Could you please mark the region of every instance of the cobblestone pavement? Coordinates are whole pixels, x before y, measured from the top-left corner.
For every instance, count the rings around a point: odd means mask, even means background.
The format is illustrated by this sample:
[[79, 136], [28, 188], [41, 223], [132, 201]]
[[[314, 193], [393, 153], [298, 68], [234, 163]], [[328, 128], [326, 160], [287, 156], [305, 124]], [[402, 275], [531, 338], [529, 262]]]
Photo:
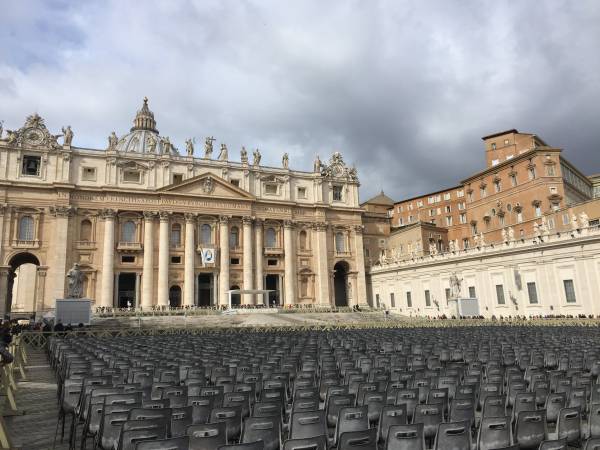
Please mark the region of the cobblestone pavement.
[[[17, 381], [16, 401], [18, 407], [25, 414], [5, 418], [8, 431], [13, 446], [26, 450], [47, 450], [52, 449], [58, 416], [57, 389], [56, 380], [53, 372], [49, 365], [46, 354], [43, 350], [29, 349], [26, 368], [27, 381]], [[61, 444], [59, 439], [55, 448], [59, 450], [66, 450], [68, 446], [66, 441]], [[65, 432], [68, 436], [68, 423]]]

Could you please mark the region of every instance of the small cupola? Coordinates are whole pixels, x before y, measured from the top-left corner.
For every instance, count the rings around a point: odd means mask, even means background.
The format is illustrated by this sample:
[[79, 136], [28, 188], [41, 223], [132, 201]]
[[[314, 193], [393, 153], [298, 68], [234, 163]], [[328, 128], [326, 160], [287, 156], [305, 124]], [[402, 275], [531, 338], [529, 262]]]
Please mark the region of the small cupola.
[[158, 131], [156, 128], [156, 123], [153, 112], [149, 110], [148, 105], [148, 98], [144, 96], [142, 108], [138, 110], [136, 116], [134, 120], [134, 125], [131, 129], [131, 131], [141, 130], [145, 130], [152, 131], [158, 133]]

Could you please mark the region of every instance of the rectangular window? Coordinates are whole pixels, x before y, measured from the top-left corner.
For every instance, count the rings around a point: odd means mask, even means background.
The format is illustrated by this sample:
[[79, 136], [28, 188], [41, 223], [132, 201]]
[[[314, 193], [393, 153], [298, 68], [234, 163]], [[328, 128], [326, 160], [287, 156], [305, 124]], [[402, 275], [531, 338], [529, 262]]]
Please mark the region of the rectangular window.
[[553, 230], [555, 227], [555, 219], [553, 218], [549, 218], [548, 221], [548, 229]]
[[547, 171], [547, 175], [550, 176], [555, 176], [555, 170], [554, 165], [550, 165], [546, 166]]
[[499, 225], [501, 226], [504, 226], [505, 224], [505, 220], [504, 216], [500, 216], [498, 217], [499, 221]]
[[422, 200], [418, 200], [417, 203], [417, 207], [421, 207], [423, 206], [423, 202]]
[[429, 216], [431, 217], [435, 215], [435, 211], [436, 210], [432, 209], [430, 210], [429, 211]]
[[333, 200], [336, 201], [342, 201], [342, 186], [333, 186]]
[[522, 223], [523, 221], [523, 214], [522, 212], [518, 212], [517, 215], [517, 221], [518, 223]]
[[445, 207], [445, 211], [446, 213], [450, 213], [451, 211], [451, 205], [446, 205]]
[[453, 217], [451, 216], [447, 216], [446, 219], [446, 226], [450, 227], [451, 226], [453, 225]]
[[231, 184], [236, 187], [240, 187], [240, 180], [238, 179], [231, 179], [230, 181], [230, 185]]
[[298, 198], [302, 199], [306, 199], [306, 188], [304, 187], [298, 187], [297, 192], [297, 194]]
[[568, 225], [570, 221], [569, 215], [570, 214], [566, 213], [562, 215], [562, 221], [563, 225]]
[[412, 223], [413, 221], [413, 217], [414, 216], [410, 215], [408, 217], [408, 223]]
[[270, 266], [277, 266], [278, 262], [278, 260], [274, 259], [268, 259], [267, 261], [267, 265]]
[[541, 217], [542, 213], [541, 206], [537, 205], [536, 207], [535, 205], [535, 213], [536, 217]]
[[412, 307], [412, 303], [411, 292], [409, 291], [405, 293], [407, 294], [406, 295], [407, 307], [411, 308]]
[[128, 182], [130, 182], [139, 183], [141, 179], [141, 175], [140, 171], [136, 170], [124, 170], [123, 173], [123, 181]]
[[510, 175], [511, 185], [512, 187], [516, 187], [517, 185], [517, 181], [516, 174], [512, 174]]
[[183, 174], [173, 174], [172, 179], [172, 184], [180, 184], [183, 180]]
[[376, 305], [375, 305], [378, 309], [380, 305], [380, 299], [379, 294], [377, 294], [375, 295]]
[[403, 225], [404, 222], [402, 217], [400, 217], [399, 220], [399, 225]]
[[434, 198], [435, 197], [431, 196], [429, 197], [428, 198], [428, 204], [433, 204], [434, 202]]
[[498, 194], [501, 190], [501, 183], [500, 181], [496, 181], [494, 184], [496, 194], [497, 192]]
[[431, 305], [430, 291], [429, 290], [425, 290], [424, 292], [425, 296], [425, 303], [426, 307], [430, 307]]
[[463, 238], [463, 249], [468, 249], [469, 247], [469, 239], [467, 238]]
[[451, 293], [451, 289], [449, 288], [445, 288], [445, 296], [447, 304], [450, 298]]
[[536, 283], [534, 282], [527, 282], [527, 287], [529, 302], [531, 304], [537, 304], [538, 302], [538, 298], [537, 294]]
[[40, 156], [24, 155], [23, 157], [22, 170], [22, 175], [33, 176], [40, 176], [41, 158]]
[[460, 198], [464, 197], [464, 190], [458, 190], [456, 194], [458, 198]]
[[473, 286], [469, 286], [468, 291], [469, 289], [469, 298], [476, 298], [476, 294], [475, 287]]
[[465, 224], [467, 222], [466, 213], [461, 213], [459, 216], [459, 221], [461, 224]]
[[474, 222], [472, 225], [471, 223], [471, 231], [472, 235], [474, 235], [478, 234], [477, 226]]
[[495, 286], [496, 290], [497, 302], [499, 305], [504, 305], [505, 303], [505, 299], [504, 294], [503, 285], [500, 284]]
[[238, 258], [231, 258], [230, 260], [230, 264], [233, 265], [239, 265], [240, 263], [240, 259]]
[[444, 200], [450, 200], [451, 198], [451, 194], [449, 193], [445, 193], [444, 196]]
[[270, 195], [277, 195], [278, 189], [278, 188], [277, 184], [270, 183], [266, 183], [265, 186], [265, 194]]
[[437, 195], [435, 199], [437, 201], [435, 202], [440, 202], [441, 200], [441, 195]]
[[96, 168], [90, 167], [83, 167], [82, 170], [82, 180], [85, 181], [96, 181]]
[[124, 255], [122, 256], [121, 257], [121, 262], [124, 263], [135, 263], [135, 256], [129, 255]]
[[394, 293], [390, 293], [390, 304], [392, 308], [395, 308], [395, 295]]
[[565, 292], [566, 302], [569, 303], [576, 303], [576, 298], [573, 280], [569, 279], [565, 280], [563, 280], [563, 283]]
[[468, 198], [469, 202], [473, 202], [474, 200], [473, 192], [471, 191], [472, 192], [468, 192]]
[[530, 180], [531, 180], [535, 179], [536, 175], [535, 167], [530, 167], [528, 170], [528, 176]]
[[182, 260], [181, 256], [172, 256], [171, 259], [171, 263], [174, 264], [181, 264], [181, 260]]
[[481, 198], [485, 198], [487, 196], [487, 192], [485, 187], [481, 187], [480, 190], [480, 194]]

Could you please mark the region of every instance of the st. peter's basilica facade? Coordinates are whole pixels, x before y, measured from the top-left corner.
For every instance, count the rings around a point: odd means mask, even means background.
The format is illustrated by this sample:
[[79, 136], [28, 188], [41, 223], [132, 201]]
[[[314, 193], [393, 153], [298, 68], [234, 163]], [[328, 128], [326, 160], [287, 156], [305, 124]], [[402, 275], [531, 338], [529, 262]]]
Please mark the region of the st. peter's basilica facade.
[[[269, 303], [280, 305], [355, 305], [366, 301], [362, 225], [356, 169], [347, 166], [338, 152], [327, 161], [315, 160], [313, 172], [290, 170], [288, 154], [283, 155], [280, 168], [262, 166], [260, 151], [241, 149], [238, 162], [230, 159], [232, 151], [223, 144], [213, 147], [214, 138], [206, 138], [201, 150], [189, 139], [180, 154], [168, 137], [160, 135], [146, 98], [129, 133], [119, 137], [113, 131], [104, 150], [75, 147], [71, 127], [63, 128], [62, 135], [53, 135], [37, 114], [28, 117], [20, 129], [0, 134], [0, 308], [14, 311], [18, 291], [18, 310], [39, 312], [54, 307], [55, 300], [65, 297], [65, 275], [76, 262], [84, 274], [83, 297], [91, 299], [96, 307], [215, 306], [226, 305], [228, 289], [270, 290]], [[261, 296], [245, 294], [233, 301], [245, 305], [262, 304]]]

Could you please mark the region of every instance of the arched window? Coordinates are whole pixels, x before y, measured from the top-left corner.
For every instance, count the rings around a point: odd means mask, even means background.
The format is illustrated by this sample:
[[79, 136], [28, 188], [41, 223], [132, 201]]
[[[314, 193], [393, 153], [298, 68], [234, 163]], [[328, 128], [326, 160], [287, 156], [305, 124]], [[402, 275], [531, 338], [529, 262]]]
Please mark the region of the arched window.
[[23, 240], [30, 241], [34, 240], [34, 222], [32, 216], [24, 216], [20, 219], [19, 223], [18, 236], [19, 240]]
[[92, 224], [90, 220], [86, 219], [85, 219], [81, 221], [80, 228], [80, 241], [84, 241], [89, 242], [92, 240]]
[[277, 247], [277, 244], [276, 233], [275, 229], [270, 227], [271, 228], [267, 228], [266, 232], [265, 241], [266, 247], [271, 247], [269, 248]]
[[341, 232], [337, 232], [335, 235], [335, 246], [336, 252], [341, 253], [345, 251], [344, 234]]
[[307, 248], [307, 233], [305, 230], [301, 230], [299, 234], [299, 244], [300, 250], [306, 250]]
[[175, 247], [179, 247], [181, 244], [181, 233], [182, 229], [181, 224], [177, 223], [174, 223], [171, 227], [171, 246]]
[[122, 241], [125, 242], [131, 243], [136, 241], [136, 225], [133, 221], [129, 220], [129, 221], [124, 222], [122, 226]]
[[201, 227], [201, 233], [200, 239], [202, 244], [212, 244], [212, 229], [211, 225], [207, 224], [203, 224]]
[[233, 226], [230, 231], [230, 246], [231, 248], [235, 248], [239, 247], [239, 229], [237, 226]]

